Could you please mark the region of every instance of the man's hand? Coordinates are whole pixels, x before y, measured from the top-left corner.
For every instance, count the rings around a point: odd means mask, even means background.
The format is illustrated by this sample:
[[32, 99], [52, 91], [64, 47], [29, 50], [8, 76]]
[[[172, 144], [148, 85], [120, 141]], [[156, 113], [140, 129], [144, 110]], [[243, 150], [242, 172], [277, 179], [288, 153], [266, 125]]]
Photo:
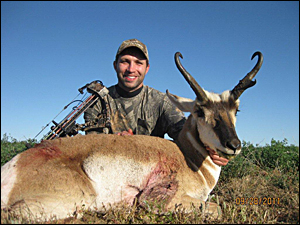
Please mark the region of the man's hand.
[[220, 166], [223, 166], [228, 165], [226, 164], [230, 161], [228, 159], [221, 157], [216, 153], [216, 151], [208, 147], [206, 147], [206, 150], [210, 151], [209, 152], [209, 154], [211, 158], [214, 163]]
[[117, 135], [121, 136], [134, 135], [132, 129], [127, 130], [129, 131], [124, 131], [116, 133]]

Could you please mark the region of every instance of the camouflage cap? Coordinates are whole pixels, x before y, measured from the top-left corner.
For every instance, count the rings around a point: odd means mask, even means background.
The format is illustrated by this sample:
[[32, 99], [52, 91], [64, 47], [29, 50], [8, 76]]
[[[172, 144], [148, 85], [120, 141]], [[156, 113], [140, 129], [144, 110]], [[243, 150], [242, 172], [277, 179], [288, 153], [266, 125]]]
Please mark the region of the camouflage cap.
[[144, 54], [148, 62], [149, 62], [148, 50], [147, 49], [146, 45], [139, 41], [140, 40], [134, 39], [131, 39], [123, 41], [119, 48], [117, 52], [116, 57], [117, 58], [122, 51], [129, 47], [136, 47], [140, 49]]

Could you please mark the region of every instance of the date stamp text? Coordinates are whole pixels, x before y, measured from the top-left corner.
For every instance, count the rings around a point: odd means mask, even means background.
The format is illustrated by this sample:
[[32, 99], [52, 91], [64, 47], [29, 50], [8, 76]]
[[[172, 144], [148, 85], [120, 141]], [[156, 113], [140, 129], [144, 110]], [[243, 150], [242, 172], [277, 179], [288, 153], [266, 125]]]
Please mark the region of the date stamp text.
[[239, 205], [280, 205], [280, 198], [268, 197], [237, 197], [235, 201], [236, 204]]

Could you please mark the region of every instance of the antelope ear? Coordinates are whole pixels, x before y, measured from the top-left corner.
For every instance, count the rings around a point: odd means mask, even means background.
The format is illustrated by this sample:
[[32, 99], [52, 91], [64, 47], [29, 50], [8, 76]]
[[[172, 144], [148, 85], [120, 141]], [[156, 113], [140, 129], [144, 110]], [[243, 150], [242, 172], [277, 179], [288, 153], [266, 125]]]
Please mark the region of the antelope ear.
[[180, 97], [176, 95], [169, 93], [168, 89], [167, 91], [166, 89], [166, 93], [172, 103], [179, 109], [184, 112], [192, 112], [195, 102], [194, 100], [182, 97]]

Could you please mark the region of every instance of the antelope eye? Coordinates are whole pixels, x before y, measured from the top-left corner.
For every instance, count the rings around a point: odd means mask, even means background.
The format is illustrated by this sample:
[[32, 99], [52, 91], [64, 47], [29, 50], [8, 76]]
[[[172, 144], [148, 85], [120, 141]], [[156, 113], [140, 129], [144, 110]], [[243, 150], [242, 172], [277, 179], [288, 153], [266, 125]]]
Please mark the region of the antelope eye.
[[219, 127], [220, 123], [220, 120], [219, 119], [215, 119], [215, 127], [214, 125], [215, 128]]
[[203, 110], [199, 109], [194, 112], [197, 113], [198, 117], [204, 117], [205, 116]]
[[240, 110], [238, 108], [235, 113], [236, 116], [239, 111], [240, 113]]

